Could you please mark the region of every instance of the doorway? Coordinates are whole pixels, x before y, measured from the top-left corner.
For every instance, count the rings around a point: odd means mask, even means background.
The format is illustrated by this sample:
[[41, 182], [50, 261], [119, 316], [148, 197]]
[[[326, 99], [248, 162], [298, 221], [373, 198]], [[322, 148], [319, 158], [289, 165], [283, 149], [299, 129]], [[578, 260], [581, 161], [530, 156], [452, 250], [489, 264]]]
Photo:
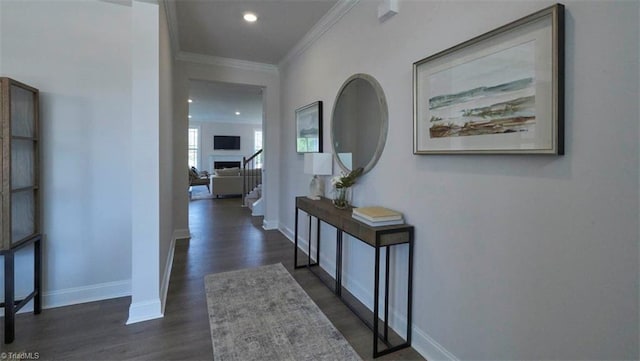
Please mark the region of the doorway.
[[[238, 205], [247, 205], [243, 201], [251, 191], [255, 199], [250, 202], [251, 206], [262, 199], [261, 178], [263, 162], [263, 154], [255, 155], [258, 151], [262, 150], [264, 113], [263, 104], [264, 89], [259, 86], [200, 80], [189, 80], [189, 143], [188, 155], [189, 166], [197, 169], [200, 177], [207, 176], [210, 180], [210, 192], [204, 187], [192, 187], [191, 201], [205, 200], [214, 200], [224, 198], [239, 198]], [[251, 188], [247, 187], [245, 173], [253, 175]], [[245, 159], [252, 159], [251, 163], [245, 163]], [[244, 169], [248, 167], [257, 169], [250, 171]]]

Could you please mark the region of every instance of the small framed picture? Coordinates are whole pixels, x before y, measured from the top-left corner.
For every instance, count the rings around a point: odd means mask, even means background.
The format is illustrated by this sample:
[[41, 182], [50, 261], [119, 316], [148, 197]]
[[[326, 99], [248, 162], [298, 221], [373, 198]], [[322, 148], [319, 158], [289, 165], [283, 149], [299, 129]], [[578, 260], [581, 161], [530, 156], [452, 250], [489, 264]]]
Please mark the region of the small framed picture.
[[321, 152], [323, 151], [322, 146], [322, 101], [317, 101], [315, 102], [300, 108], [295, 111], [296, 127], [296, 149], [297, 153], [310, 153]]
[[522, 154], [544, 154], [559, 155], [564, 154], [564, 9], [562, 4], [557, 4], [414, 63], [413, 67], [414, 137], [414, 154], [453, 154], [457, 153]]

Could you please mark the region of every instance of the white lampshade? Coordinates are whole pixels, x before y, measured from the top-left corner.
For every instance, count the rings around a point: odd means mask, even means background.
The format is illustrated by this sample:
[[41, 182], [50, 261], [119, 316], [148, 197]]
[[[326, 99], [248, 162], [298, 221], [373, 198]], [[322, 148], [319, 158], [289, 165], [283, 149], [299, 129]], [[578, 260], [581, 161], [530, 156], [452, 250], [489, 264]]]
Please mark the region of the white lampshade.
[[304, 153], [304, 173], [312, 175], [331, 175], [333, 171], [332, 168], [333, 162], [331, 153]]

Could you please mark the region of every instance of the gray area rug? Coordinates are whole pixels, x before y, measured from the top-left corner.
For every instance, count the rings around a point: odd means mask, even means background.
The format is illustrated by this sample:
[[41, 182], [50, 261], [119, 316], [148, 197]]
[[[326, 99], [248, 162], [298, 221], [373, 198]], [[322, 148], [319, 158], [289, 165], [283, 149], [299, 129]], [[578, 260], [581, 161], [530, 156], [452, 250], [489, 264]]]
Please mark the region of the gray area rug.
[[264, 360], [362, 360], [343, 336], [331, 323], [281, 263], [262, 267], [208, 275], [204, 277], [211, 333], [212, 337], [214, 360], [234, 360], [241, 361]]
[[203, 186], [194, 186], [193, 188], [192, 186], [191, 200], [210, 199], [215, 198], [212, 193], [208, 192], [207, 188]]

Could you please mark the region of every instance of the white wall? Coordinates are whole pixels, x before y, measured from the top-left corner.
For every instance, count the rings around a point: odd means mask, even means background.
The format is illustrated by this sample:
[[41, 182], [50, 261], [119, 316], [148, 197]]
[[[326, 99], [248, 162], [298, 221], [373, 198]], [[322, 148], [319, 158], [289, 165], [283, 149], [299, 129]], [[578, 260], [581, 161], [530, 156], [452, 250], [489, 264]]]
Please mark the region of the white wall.
[[[101, 2], [58, 1], [54, 2], [26, 1], [1, 1], [0, 56], [2, 65], [0, 73], [40, 89], [42, 192], [42, 227], [44, 235], [43, 273], [44, 307], [51, 307], [130, 294], [131, 258], [131, 150], [131, 7]], [[32, 290], [31, 252], [22, 252], [16, 261], [18, 273], [26, 273], [17, 280], [17, 296], [24, 296]]]
[[[2, 1], [1, 5], [1, 73], [39, 88], [41, 92], [42, 162], [42, 227], [44, 235], [44, 307], [52, 307], [133, 294], [133, 301], [129, 322], [161, 316], [160, 288], [168, 284], [168, 275], [163, 282], [160, 275], [170, 270], [173, 226], [173, 163], [171, 109], [171, 58], [166, 22], [162, 30], [162, 46], [159, 45], [159, 10], [157, 4], [134, 2], [125, 5], [96, 1], [65, 1], [47, 2], [25, 1]], [[31, 256], [28, 250], [20, 253], [17, 262], [18, 273], [16, 292], [21, 297], [30, 292], [32, 283]], [[160, 108], [159, 96], [167, 100]], [[160, 151], [159, 141], [168, 145]], [[159, 64], [160, 49], [163, 63]]]
[[[337, 90], [348, 76], [361, 72], [373, 75], [385, 91], [389, 108], [389, 131], [385, 151], [376, 167], [357, 182], [354, 199], [355, 205], [383, 205], [402, 211], [416, 228], [414, 275], [414, 347], [430, 359], [638, 359], [638, 242], [639, 118], [638, 101], [639, 15], [638, 2], [599, 2], [571, 1], [566, 3], [566, 155], [561, 157], [456, 155], [452, 156], [418, 156], [412, 154], [412, 63], [552, 4], [548, 1], [488, 2], [400, 1], [400, 13], [382, 24], [377, 19], [377, 2], [361, 2], [296, 59], [281, 68], [282, 124], [281, 146], [282, 172], [280, 187], [280, 219], [282, 232], [292, 235], [294, 196], [305, 194], [309, 178], [303, 174], [303, 157], [294, 153], [294, 109], [320, 99], [327, 110], [323, 125], [330, 131], [332, 109]], [[373, 251], [353, 240], [346, 241], [346, 284], [360, 296], [371, 298]], [[323, 231], [325, 260], [334, 257], [331, 238], [336, 234], [328, 229]], [[395, 257], [400, 264], [406, 255], [406, 248]], [[394, 298], [401, 300], [404, 289], [395, 289]], [[324, 140], [324, 149], [331, 149], [328, 135]], [[394, 316], [393, 323], [402, 325], [402, 319]]]
[[[239, 66], [225, 64], [207, 63], [208, 59], [194, 59], [179, 57], [175, 64], [174, 89], [174, 121], [176, 122], [174, 146], [176, 150], [175, 169], [187, 169], [187, 145], [189, 80], [203, 80], [259, 86], [264, 88], [263, 97], [263, 109], [265, 116], [263, 120], [264, 158], [263, 196], [266, 204], [264, 222], [265, 228], [277, 228], [278, 223], [280, 164], [280, 137], [281, 132], [280, 117], [280, 89], [279, 76], [277, 70], [253, 65], [246, 66], [246, 62], [237, 62], [244, 64]], [[188, 175], [185, 170], [184, 175], [180, 172], [175, 172], [179, 178], [176, 184], [183, 184], [184, 193], [177, 195], [174, 204], [177, 214], [175, 220], [177, 229], [188, 228]]]
[[[261, 124], [246, 124], [230, 123], [189, 121], [190, 127], [197, 127], [199, 130], [201, 148], [199, 164], [199, 169], [204, 170], [213, 171], [213, 165], [210, 161], [210, 156], [219, 157], [223, 162], [225, 157], [233, 157], [241, 160], [243, 156], [248, 157], [255, 152], [255, 132], [262, 129]], [[213, 150], [213, 135], [228, 135], [241, 137], [241, 150]]]

